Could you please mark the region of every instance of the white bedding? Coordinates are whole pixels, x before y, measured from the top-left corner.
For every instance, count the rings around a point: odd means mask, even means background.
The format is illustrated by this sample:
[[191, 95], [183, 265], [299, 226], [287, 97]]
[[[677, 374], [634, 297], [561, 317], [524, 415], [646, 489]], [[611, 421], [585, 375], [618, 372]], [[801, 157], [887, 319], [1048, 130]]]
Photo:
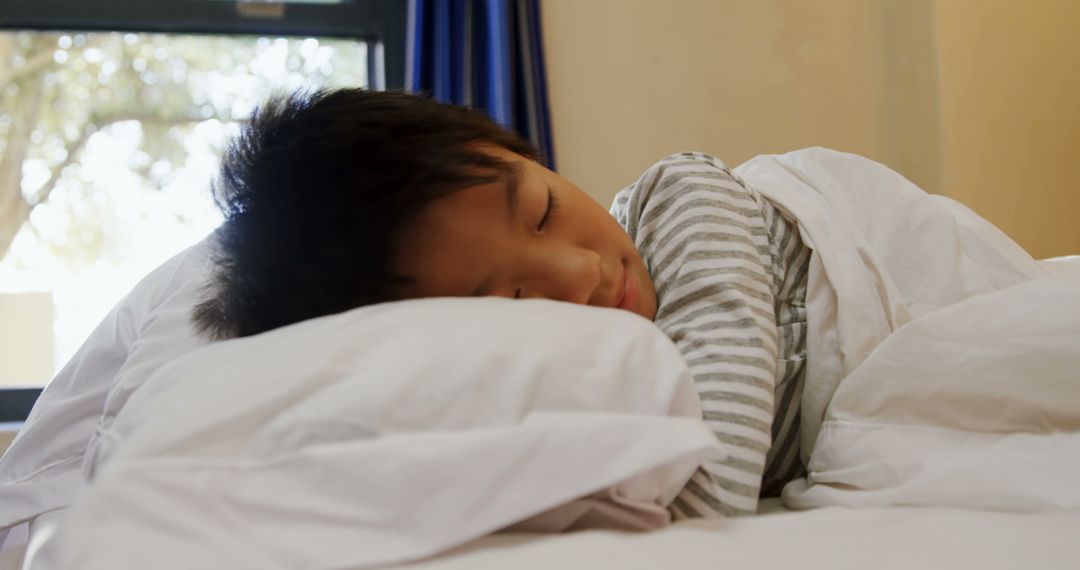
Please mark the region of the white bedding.
[[810, 569], [855, 570], [977, 569], [982, 570], [1072, 570], [1080, 559], [1080, 515], [1064, 513], [1009, 513], [940, 508], [899, 508], [852, 510], [838, 506], [809, 511], [775, 513], [740, 519], [679, 522], [665, 529], [648, 533], [590, 531], [554, 536], [514, 534], [488, 536], [430, 560], [400, 567], [418, 570], [548, 570], [553, 568], [643, 570], [739, 568], [770, 570]]
[[840, 504], [856, 506], [917, 505], [1013, 510], [1080, 509], [1080, 347], [1080, 288], [1049, 280], [1038, 280], [980, 295], [909, 323], [885, 340], [869, 358], [839, 385], [824, 421], [806, 479], [784, 490], [788, 505], [802, 508]]
[[[630, 527], [662, 525], [662, 507], [700, 459], [724, 454], [699, 421], [685, 364], [652, 326], [612, 312], [553, 304], [509, 303], [493, 311], [506, 318], [505, 329], [475, 326], [472, 305], [430, 320], [418, 309], [408, 327], [385, 311], [363, 342], [349, 336], [349, 314], [259, 337], [204, 348], [164, 368], [140, 387], [93, 443], [86, 471], [100, 478], [64, 518], [52, 547], [76, 567], [378, 566], [436, 554], [509, 524], [551, 530], [617, 523], [629, 512]], [[726, 563], [747, 566], [915, 567], [1048, 568], [1076, 565], [1080, 467], [1080, 292], [1073, 263], [1038, 263], [997, 230], [955, 202], [926, 195], [895, 173], [871, 161], [819, 148], [777, 157], [759, 157], [736, 171], [798, 221], [805, 241], [815, 248], [808, 290], [810, 351], [802, 426], [810, 475], [784, 490], [789, 506], [861, 505], [863, 512], [837, 508], [743, 520], [686, 523], [652, 534], [586, 533], [555, 537], [492, 536], [426, 563], [430, 567], [712, 567]], [[1040, 510], [1026, 514], [940, 508]], [[355, 357], [362, 350], [384, 360], [376, 364]], [[925, 509], [877, 508], [905, 504], [932, 505]], [[486, 341], [462, 343], [486, 330]], [[541, 321], [547, 334], [530, 336]]]
[[918, 505], [1021, 510], [1080, 509], [1080, 337], [1080, 271], [1071, 262], [1038, 262], [996, 228], [963, 206], [944, 197], [928, 195], [890, 169], [863, 157], [817, 148], [776, 156], [759, 156], [735, 171], [797, 221], [805, 241], [814, 248], [808, 283], [808, 365], [802, 412], [802, 446], [810, 475], [785, 487], [784, 500], [791, 507]]
[[[592, 530], [559, 535], [519, 533], [502, 533], [480, 538], [436, 557], [394, 567], [403, 570], [529, 570], [618, 568], [622, 570], [713, 570], [721, 564], [726, 567], [783, 570], [803, 568], [906, 570], [933, 568], [995, 570], [1035, 569], [1042, 570], [1072, 570], [1080, 556], [1080, 515], [1065, 513], [1010, 513], [941, 508], [852, 509], [833, 507], [801, 512], [784, 510], [777, 500], [763, 500], [757, 518], [680, 522], [662, 530], [645, 533]], [[45, 519], [34, 527], [39, 542], [55, 533], [56, 521]], [[32, 570], [57, 567], [54, 562], [38, 556]]]
[[60, 549], [58, 568], [160, 568], [378, 567], [427, 556], [505, 527], [550, 531], [587, 527], [654, 528], [668, 524], [667, 505], [702, 461], [724, 457], [722, 446], [700, 420], [700, 409], [689, 371], [675, 346], [651, 322], [631, 313], [546, 301], [515, 301], [489, 298], [417, 300], [379, 305], [293, 325], [253, 337], [212, 344], [171, 363], [147, 379], [112, 422], [101, 427], [87, 454], [86, 473], [94, 478], [89, 489], [63, 516], [53, 548]]

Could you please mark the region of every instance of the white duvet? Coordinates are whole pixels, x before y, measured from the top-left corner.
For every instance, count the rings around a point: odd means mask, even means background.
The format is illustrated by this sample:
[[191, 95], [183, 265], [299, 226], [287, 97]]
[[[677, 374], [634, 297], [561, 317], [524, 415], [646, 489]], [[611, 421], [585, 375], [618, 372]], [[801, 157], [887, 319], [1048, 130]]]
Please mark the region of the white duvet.
[[1080, 507], [1080, 353], [1080, 264], [1036, 261], [998, 230], [960, 204], [940, 196], [930, 196], [884, 166], [858, 156], [817, 148], [776, 156], [757, 157], [735, 171], [797, 221], [806, 242], [814, 248], [808, 291], [809, 355], [802, 419], [803, 451], [810, 475], [787, 486], [783, 498], [789, 507], [923, 505], [1026, 510]]

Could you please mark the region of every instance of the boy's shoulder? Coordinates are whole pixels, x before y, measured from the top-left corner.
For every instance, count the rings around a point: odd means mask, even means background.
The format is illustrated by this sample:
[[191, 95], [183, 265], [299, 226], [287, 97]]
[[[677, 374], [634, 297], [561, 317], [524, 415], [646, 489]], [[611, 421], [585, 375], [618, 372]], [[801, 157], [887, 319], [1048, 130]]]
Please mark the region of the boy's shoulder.
[[637, 180], [617, 193], [611, 207], [610, 212], [631, 236], [635, 237], [643, 224], [654, 225], [669, 217], [659, 215], [667, 211], [687, 211], [713, 213], [724, 211], [750, 215], [760, 211], [761, 199], [719, 157], [703, 152], [683, 152], [670, 155], [657, 162], [639, 176]]
[[702, 152], [682, 152], [667, 156], [651, 166], [632, 184], [624, 188], [617, 194], [612, 207], [612, 213], [619, 217], [628, 208], [642, 209], [655, 206], [660, 202], [678, 198], [686, 194], [688, 185], [698, 190], [709, 191], [713, 189], [727, 193], [748, 194], [747, 187], [741, 178], [737, 176], [727, 164], [716, 156]]
[[724, 161], [713, 155], [701, 152], [682, 152], [667, 156], [646, 170], [629, 189], [634, 192], [650, 197], [656, 194], [677, 193], [677, 187], [686, 184], [694, 184], [708, 186], [728, 187], [734, 190], [745, 190], [745, 184]]
[[691, 167], [696, 166], [704, 168], [714, 168], [722, 170], [730, 170], [726, 163], [714, 155], [708, 153], [696, 151], [686, 151], [669, 155], [656, 163], [651, 168], [676, 165], [687, 167]]

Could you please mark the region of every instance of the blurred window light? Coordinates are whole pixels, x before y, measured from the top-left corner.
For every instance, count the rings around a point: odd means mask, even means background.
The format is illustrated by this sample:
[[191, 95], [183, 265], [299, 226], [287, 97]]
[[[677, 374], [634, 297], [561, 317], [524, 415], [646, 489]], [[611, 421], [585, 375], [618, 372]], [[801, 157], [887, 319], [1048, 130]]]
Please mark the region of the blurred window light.
[[0, 338], [51, 339], [24, 343], [0, 362], [0, 386], [43, 386], [68, 359], [109, 309], [144, 275], [173, 254], [198, 241], [221, 222], [208, 191], [224, 144], [256, 105], [272, 93], [312, 86], [369, 86], [369, 42], [345, 38], [256, 35], [185, 35], [141, 32], [0, 30]]

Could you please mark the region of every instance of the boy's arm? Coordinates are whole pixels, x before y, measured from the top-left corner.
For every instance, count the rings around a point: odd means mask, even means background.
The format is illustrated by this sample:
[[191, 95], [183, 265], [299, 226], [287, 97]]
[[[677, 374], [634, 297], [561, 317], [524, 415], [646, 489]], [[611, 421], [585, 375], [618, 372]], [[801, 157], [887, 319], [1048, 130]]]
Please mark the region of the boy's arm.
[[701, 399], [704, 421], [727, 447], [730, 457], [724, 461], [705, 464], [693, 477], [671, 507], [677, 517], [753, 514], [756, 510], [766, 455], [770, 445], [777, 356], [777, 333], [769, 240], [762, 210], [762, 198], [746, 188], [723, 163], [713, 157], [696, 153], [685, 153], [662, 160], [617, 197], [612, 211], [630, 234], [646, 262], [656, 287], [658, 299], [656, 323], [676, 344], [690, 365]]

